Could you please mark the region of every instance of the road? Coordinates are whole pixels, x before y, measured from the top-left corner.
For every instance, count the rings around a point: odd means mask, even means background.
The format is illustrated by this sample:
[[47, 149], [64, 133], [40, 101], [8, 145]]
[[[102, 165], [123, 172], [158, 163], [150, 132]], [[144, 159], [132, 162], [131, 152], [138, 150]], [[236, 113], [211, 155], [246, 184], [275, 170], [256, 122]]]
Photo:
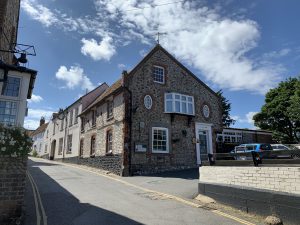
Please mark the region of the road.
[[[201, 208], [197, 208], [193, 202], [185, 201], [180, 197], [169, 198], [169, 195], [158, 193], [149, 189], [153, 183], [141, 179], [111, 177], [97, 174], [78, 168], [52, 162], [40, 159], [33, 160], [29, 160], [28, 165], [29, 178], [27, 184], [27, 189], [25, 198], [26, 204], [26, 208], [25, 225], [98, 225], [102, 224], [107, 225], [113, 224], [132, 225], [137, 224], [182, 225], [187, 224], [216, 225], [220, 224], [225, 225], [233, 225], [242, 223], [212, 211]], [[166, 184], [155, 186], [161, 191], [166, 189]], [[178, 189], [174, 188], [175, 192], [181, 194]], [[141, 184], [148, 185], [144, 188]]]

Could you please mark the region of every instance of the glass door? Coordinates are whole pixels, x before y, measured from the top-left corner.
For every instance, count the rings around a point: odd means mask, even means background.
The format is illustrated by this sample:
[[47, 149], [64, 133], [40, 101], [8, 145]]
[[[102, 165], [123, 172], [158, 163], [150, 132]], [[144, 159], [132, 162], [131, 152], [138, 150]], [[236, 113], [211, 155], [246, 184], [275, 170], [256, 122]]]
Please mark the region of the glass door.
[[199, 143], [201, 159], [203, 160], [207, 160], [208, 156], [208, 148], [209, 150], [208, 142], [209, 144], [208, 139], [208, 131], [204, 130], [200, 130], [198, 131], [199, 137]]

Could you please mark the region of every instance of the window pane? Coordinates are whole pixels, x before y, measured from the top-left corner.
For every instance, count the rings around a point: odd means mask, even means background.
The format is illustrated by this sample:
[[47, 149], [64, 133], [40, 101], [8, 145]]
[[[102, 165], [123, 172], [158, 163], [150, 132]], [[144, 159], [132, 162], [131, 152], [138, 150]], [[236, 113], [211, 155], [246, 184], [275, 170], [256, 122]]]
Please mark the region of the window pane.
[[193, 105], [190, 103], [188, 103], [188, 112], [189, 114], [193, 114]]
[[186, 102], [182, 102], [182, 113], [187, 113], [187, 106]]
[[172, 108], [172, 101], [167, 101], [166, 104], [166, 112], [172, 112], [173, 111]]
[[175, 101], [175, 112], [176, 112], [180, 113], [180, 101]]
[[167, 130], [162, 128], [155, 128], [154, 130], [153, 128], [152, 135], [153, 138], [152, 143], [152, 147], [153, 151], [167, 151]]
[[164, 83], [164, 69], [161, 67], [154, 66], [153, 74], [153, 78], [155, 82]]
[[5, 82], [2, 91], [2, 95], [16, 97], [18, 97], [19, 93], [20, 83], [20, 78], [12, 77], [9, 76], [7, 80], [7, 82]]
[[173, 94], [168, 93], [167, 95], [166, 93], [166, 99], [172, 99], [173, 98]]

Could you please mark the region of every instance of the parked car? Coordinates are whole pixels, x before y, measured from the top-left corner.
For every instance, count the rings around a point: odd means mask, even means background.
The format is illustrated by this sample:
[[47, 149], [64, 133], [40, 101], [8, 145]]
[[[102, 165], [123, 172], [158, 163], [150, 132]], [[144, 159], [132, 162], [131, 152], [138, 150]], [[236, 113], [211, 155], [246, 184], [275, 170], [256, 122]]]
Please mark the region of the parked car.
[[[257, 152], [258, 152], [261, 158], [269, 158], [271, 154], [272, 149], [273, 150], [271, 145], [270, 144], [260, 143], [252, 143], [248, 144], [242, 144], [238, 146], [234, 147], [236, 148], [230, 153], [251, 153], [252, 151]], [[234, 157], [238, 160], [248, 160], [252, 159], [252, 156], [248, 155], [250, 156], [236, 156]]]
[[[274, 151], [282, 151], [278, 154], [276, 154], [277, 157], [275, 158], [300, 158], [300, 154], [298, 149], [296, 147], [292, 146], [290, 146], [290, 147], [283, 144], [271, 144], [272, 147]], [[292, 151], [294, 150], [298, 150], [297, 152], [293, 153], [294, 152], [289, 152], [285, 154], [284, 151]]]

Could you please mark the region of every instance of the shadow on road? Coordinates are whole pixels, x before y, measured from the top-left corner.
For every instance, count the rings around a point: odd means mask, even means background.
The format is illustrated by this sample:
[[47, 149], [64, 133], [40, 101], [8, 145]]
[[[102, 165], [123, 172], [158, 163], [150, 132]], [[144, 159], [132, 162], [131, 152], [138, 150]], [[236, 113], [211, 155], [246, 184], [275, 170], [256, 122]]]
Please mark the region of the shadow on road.
[[[48, 225], [106, 225], [110, 224], [131, 225], [136, 225], [141, 224], [131, 219], [107, 210], [94, 206], [90, 204], [81, 202], [69, 192], [61, 186], [54, 180], [42, 171], [38, 166], [45, 166], [49, 164], [38, 162], [36, 163], [29, 160], [28, 169], [37, 184], [48, 219]], [[32, 188], [28, 180], [27, 180], [25, 200], [25, 205], [26, 213], [23, 225], [29, 225], [36, 224], [36, 218], [34, 200]], [[95, 196], [102, 195], [99, 189], [99, 193], [95, 193]], [[78, 185], [84, 185], [83, 183]], [[54, 165], [59, 165], [55, 164], [51, 164]]]
[[155, 177], [172, 178], [178, 178], [190, 180], [198, 180], [199, 178], [199, 169], [197, 168], [193, 169], [188, 169], [180, 171], [175, 171], [165, 172], [154, 174], [147, 175], [144, 177]]

